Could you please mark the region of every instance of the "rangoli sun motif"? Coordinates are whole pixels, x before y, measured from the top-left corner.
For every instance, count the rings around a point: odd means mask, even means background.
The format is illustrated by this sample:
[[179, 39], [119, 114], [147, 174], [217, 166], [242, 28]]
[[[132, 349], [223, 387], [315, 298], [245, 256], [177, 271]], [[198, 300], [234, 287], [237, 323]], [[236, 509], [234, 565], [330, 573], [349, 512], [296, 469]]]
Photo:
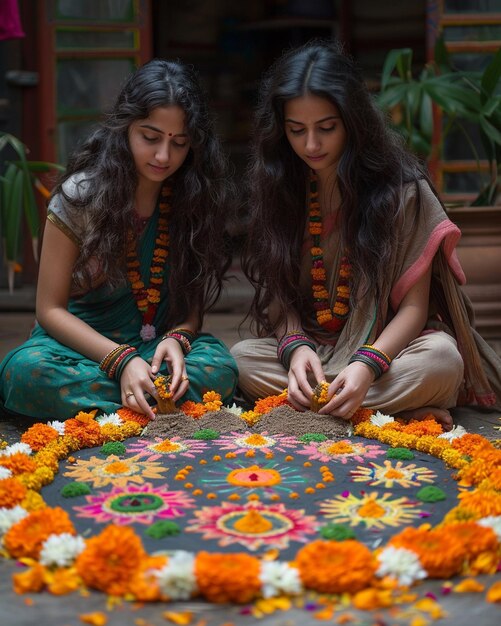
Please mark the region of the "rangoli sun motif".
[[406, 524], [411, 524], [413, 520], [427, 516], [424, 511], [416, 507], [415, 503], [411, 502], [406, 497], [394, 498], [392, 493], [385, 493], [382, 497], [378, 497], [378, 492], [371, 492], [358, 497], [351, 493], [339, 495], [332, 499], [326, 499], [320, 505], [320, 511], [328, 521], [340, 524], [344, 523], [354, 526], [364, 525], [368, 529], [383, 529], [388, 526], [395, 527]]
[[364, 482], [371, 486], [381, 485], [387, 488], [391, 488], [395, 485], [406, 488], [419, 486], [422, 483], [432, 483], [436, 480], [436, 475], [431, 469], [423, 467], [418, 467], [414, 464], [407, 464], [399, 460], [393, 465], [391, 460], [385, 460], [383, 465], [379, 465], [373, 462], [369, 462], [367, 467], [358, 466], [356, 470], [349, 471], [354, 482]]
[[138, 455], [128, 458], [121, 458], [115, 455], [111, 455], [104, 459], [93, 456], [88, 460], [78, 459], [75, 464], [67, 468], [63, 475], [78, 481], [91, 482], [94, 487], [99, 488], [111, 485], [123, 487], [130, 483], [143, 484], [146, 479], [160, 479], [164, 478], [163, 474], [168, 471], [168, 467], [162, 467], [161, 463], [146, 461], [141, 461]]

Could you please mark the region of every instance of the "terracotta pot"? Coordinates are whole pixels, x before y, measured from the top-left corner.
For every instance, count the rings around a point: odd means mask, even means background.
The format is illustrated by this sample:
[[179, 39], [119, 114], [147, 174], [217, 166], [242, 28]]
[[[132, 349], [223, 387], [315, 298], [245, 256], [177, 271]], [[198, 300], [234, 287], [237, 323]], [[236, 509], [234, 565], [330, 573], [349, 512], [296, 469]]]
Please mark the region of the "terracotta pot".
[[485, 339], [501, 339], [501, 205], [496, 206], [452, 208], [448, 210], [449, 217], [460, 229], [462, 233], [457, 249], [458, 256], [466, 276], [467, 282], [463, 289], [472, 301], [475, 314], [476, 327]]

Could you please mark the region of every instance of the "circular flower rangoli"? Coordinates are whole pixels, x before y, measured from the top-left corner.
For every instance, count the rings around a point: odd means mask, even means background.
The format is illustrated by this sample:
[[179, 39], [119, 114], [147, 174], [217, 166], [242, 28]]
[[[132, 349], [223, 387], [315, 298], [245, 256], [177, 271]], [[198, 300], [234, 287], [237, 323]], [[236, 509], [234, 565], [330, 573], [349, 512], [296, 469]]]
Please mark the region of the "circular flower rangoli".
[[254, 501], [243, 504], [236, 504], [224, 502], [219, 506], [205, 507], [195, 512], [196, 519], [190, 521], [186, 531], [202, 533], [205, 540], [210, 539], [217, 540], [220, 546], [239, 544], [250, 550], [254, 551], [263, 546], [271, 546], [278, 549], [286, 549], [291, 541], [306, 543], [309, 535], [315, 534], [318, 524], [314, 516], [305, 515], [303, 510], [296, 510], [286, 509], [283, 503], [269, 504]]
[[150, 524], [158, 520], [173, 519], [184, 515], [187, 508], [194, 508], [194, 500], [183, 491], [169, 491], [167, 485], [155, 487], [147, 483], [141, 486], [129, 485], [122, 487], [114, 487], [111, 492], [86, 496], [88, 505], [73, 507], [79, 517], [89, 517], [100, 523], [113, 523], [121, 525], [135, 523]]
[[364, 525], [368, 529], [382, 529], [388, 526], [395, 527], [410, 523], [414, 520], [426, 514], [405, 497], [392, 499], [392, 493], [385, 493], [382, 497], [378, 498], [378, 492], [372, 492], [358, 497], [351, 493], [339, 495], [332, 499], [324, 500], [320, 505], [320, 511], [324, 514], [325, 518], [336, 523], [346, 523], [352, 526]]
[[433, 483], [436, 478], [436, 474], [431, 469], [423, 467], [418, 467], [414, 464], [406, 464], [399, 460], [394, 466], [390, 460], [385, 460], [383, 465], [379, 465], [373, 462], [369, 462], [366, 467], [360, 466], [350, 472], [355, 482], [365, 482], [372, 486], [381, 485], [387, 488], [391, 488], [395, 485], [406, 488], [418, 486], [424, 482], [429, 483]]

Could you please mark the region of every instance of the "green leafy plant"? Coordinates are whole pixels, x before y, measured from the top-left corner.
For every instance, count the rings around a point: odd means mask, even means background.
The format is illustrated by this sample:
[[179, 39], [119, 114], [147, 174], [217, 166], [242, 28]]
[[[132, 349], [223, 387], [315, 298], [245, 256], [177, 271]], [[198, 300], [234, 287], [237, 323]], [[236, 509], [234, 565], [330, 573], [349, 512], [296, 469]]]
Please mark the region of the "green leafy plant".
[[9, 151], [15, 155], [16, 160], [3, 160], [0, 178], [0, 235], [2, 239], [5, 259], [8, 269], [8, 276], [9, 292], [14, 291], [14, 274], [22, 268], [19, 262], [23, 240], [24, 219], [28, 228], [32, 241], [34, 258], [38, 262], [38, 238], [40, 226], [39, 213], [35, 195], [35, 188], [47, 199], [49, 192], [40, 180], [39, 175], [64, 168], [60, 165], [43, 161], [28, 161], [27, 156], [27, 147], [16, 137], [7, 133], [0, 133], [0, 153]]
[[[389, 52], [383, 65], [380, 92], [377, 99], [379, 106], [386, 111], [391, 111], [394, 126], [403, 136], [409, 148], [425, 160], [441, 156], [445, 139], [452, 130], [459, 130], [469, 146], [480, 171], [480, 159], [472, 138], [466, 126], [467, 122], [473, 123], [478, 130], [489, 166], [489, 182], [482, 187], [472, 205], [487, 205], [494, 204], [501, 185], [501, 95], [498, 89], [501, 77], [501, 49], [497, 51], [490, 63], [482, 72], [457, 70], [453, 67], [443, 41], [439, 38], [435, 51], [435, 60], [425, 65], [417, 77], [412, 74], [412, 49], [396, 49]], [[435, 118], [432, 105], [437, 105], [442, 114], [442, 127], [439, 143], [433, 143]]]

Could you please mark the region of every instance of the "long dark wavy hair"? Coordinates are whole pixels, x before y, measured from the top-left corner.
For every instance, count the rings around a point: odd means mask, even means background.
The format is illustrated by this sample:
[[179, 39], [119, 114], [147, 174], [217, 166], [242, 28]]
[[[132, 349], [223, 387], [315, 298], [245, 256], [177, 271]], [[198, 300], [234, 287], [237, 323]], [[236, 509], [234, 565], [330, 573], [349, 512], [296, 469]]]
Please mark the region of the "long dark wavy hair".
[[[397, 242], [395, 235], [402, 207], [403, 185], [427, 176], [415, 157], [406, 150], [399, 136], [391, 130], [375, 104], [353, 59], [346, 55], [338, 44], [331, 41], [316, 40], [284, 53], [263, 76], [255, 116], [251, 158], [248, 170], [249, 225], [247, 242], [243, 257], [243, 270], [256, 289], [250, 312], [260, 334], [272, 334], [292, 309], [299, 314], [311, 308], [311, 303], [304, 302], [298, 289], [301, 250], [307, 216], [306, 197], [309, 169], [291, 148], [285, 133], [284, 104], [291, 99], [311, 94], [325, 98], [336, 106], [346, 129], [346, 146], [337, 168], [341, 205], [339, 211], [342, 245], [348, 249], [353, 269], [353, 293], [361, 293], [359, 289], [374, 289], [376, 298], [387, 297], [388, 287], [387, 266]], [[267, 309], [273, 300], [279, 317], [273, 322], [268, 318]]]
[[[118, 284], [125, 276], [125, 251], [128, 230], [134, 226], [134, 201], [138, 180], [128, 138], [129, 127], [135, 120], [146, 119], [155, 108], [176, 105], [185, 111], [187, 132], [190, 142], [190, 150], [183, 164], [173, 176], [174, 181], [170, 225], [169, 279], [170, 297], [170, 311], [166, 326], [179, 323], [197, 306], [201, 322], [204, 313], [215, 301], [221, 292], [223, 277], [231, 259], [226, 227], [233, 196], [233, 187], [228, 174], [227, 160], [214, 131], [206, 100], [193, 69], [181, 62], [154, 59], [141, 67], [128, 78], [120, 93], [112, 110], [79, 150], [70, 157], [66, 171], [53, 192], [62, 194], [75, 211], [86, 211], [88, 227], [81, 244], [79, 258], [74, 269], [75, 276], [82, 275], [84, 286], [89, 284], [90, 277], [86, 269], [90, 257], [97, 257], [102, 272], [110, 284]], [[69, 198], [62, 185], [77, 173], [83, 174], [81, 191]]]

